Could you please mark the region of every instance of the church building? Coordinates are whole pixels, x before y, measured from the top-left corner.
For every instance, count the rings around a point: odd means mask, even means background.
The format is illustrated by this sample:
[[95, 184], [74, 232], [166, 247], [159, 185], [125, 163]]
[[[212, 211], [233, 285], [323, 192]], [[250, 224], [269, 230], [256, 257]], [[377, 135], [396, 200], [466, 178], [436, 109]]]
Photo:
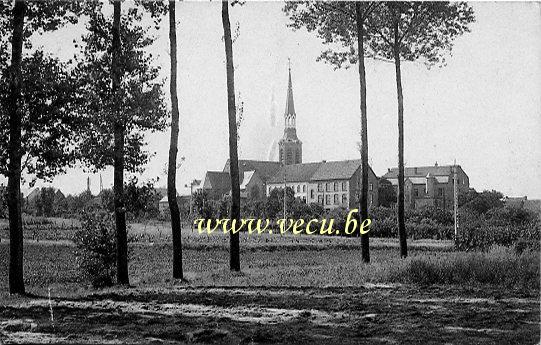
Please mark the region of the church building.
[[[279, 150], [278, 161], [247, 160], [239, 159], [239, 170], [241, 189], [241, 198], [258, 199], [267, 197], [273, 189], [288, 187], [293, 189], [295, 196], [307, 203], [318, 203], [328, 210], [339, 207], [348, 208], [358, 207], [361, 189], [362, 164], [360, 159], [328, 162], [326, 161], [303, 163], [302, 152], [303, 154], [302, 141], [297, 137], [296, 122], [296, 115], [294, 103], [291, 69], [288, 70], [288, 84], [284, 117], [284, 133], [278, 144]], [[230, 163], [228, 159], [222, 171], [208, 171], [202, 181], [200, 189], [206, 190], [209, 196], [217, 198], [230, 193]], [[378, 206], [378, 178], [369, 166], [368, 206]]]

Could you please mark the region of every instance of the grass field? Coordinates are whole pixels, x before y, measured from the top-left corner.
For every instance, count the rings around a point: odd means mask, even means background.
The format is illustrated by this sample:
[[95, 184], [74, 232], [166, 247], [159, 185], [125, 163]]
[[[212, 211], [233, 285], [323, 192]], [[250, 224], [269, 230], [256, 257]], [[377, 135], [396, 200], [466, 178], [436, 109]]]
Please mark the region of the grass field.
[[[131, 244], [130, 278], [133, 287], [92, 290], [80, 275], [74, 253], [76, 249], [69, 241], [25, 241], [25, 280], [32, 297], [17, 297], [7, 295], [8, 243], [4, 240], [0, 244], [0, 342], [37, 342], [116, 343], [123, 341], [138, 343], [207, 343], [240, 344], [272, 343], [293, 344], [422, 343], [487, 344], [500, 343], [539, 344], [539, 252], [528, 252], [518, 255], [511, 248], [496, 248], [486, 253], [453, 252], [452, 243], [431, 240], [410, 241], [410, 257], [405, 260], [399, 258], [396, 240], [371, 239], [371, 264], [362, 264], [359, 238], [266, 235], [262, 236], [241, 236], [241, 274], [228, 271], [228, 237], [222, 234], [200, 235], [187, 229], [183, 232], [185, 283], [171, 279], [172, 249], [165, 226], [161, 238], [143, 239]], [[157, 226], [132, 225], [132, 233], [157, 233]], [[49, 288], [52, 299], [48, 299]]]

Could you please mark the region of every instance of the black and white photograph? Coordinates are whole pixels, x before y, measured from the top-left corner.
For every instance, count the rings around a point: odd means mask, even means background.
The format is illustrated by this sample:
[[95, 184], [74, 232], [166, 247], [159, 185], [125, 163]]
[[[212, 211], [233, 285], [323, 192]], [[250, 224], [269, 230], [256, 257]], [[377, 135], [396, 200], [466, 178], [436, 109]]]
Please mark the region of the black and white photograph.
[[0, 0], [0, 344], [352, 344], [541, 344], [541, 1], [321, 1], [29, 0]]

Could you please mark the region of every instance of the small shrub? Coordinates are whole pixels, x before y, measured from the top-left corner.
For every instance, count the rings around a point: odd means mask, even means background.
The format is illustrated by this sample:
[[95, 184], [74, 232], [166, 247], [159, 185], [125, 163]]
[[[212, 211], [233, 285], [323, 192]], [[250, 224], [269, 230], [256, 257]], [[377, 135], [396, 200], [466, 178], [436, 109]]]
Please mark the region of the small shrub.
[[453, 284], [462, 285], [466, 284], [481, 285], [493, 285], [503, 287], [533, 289], [539, 289], [539, 253], [531, 250], [524, 251], [521, 255], [517, 255], [511, 248], [497, 246], [484, 253], [477, 252], [467, 253], [457, 253], [443, 257], [432, 255], [416, 257], [407, 261], [407, 266], [392, 278], [396, 281], [423, 285], [444, 284]]
[[374, 221], [378, 220], [376, 221], [387, 219], [393, 219], [396, 221], [397, 216], [396, 209], [385, 207], [377, 206], [379, 207], [371, 207], [369, 210], [369, 217]]
[[454, 221], [453, 218], [453, 212], [450, 210], [446, 210], [434, 207], [428, 207], [418, 210], [407, 210], [406, 215], [407, 221], [419, 224], [425, 222], [443, 225], [452, 225]]
[[81, 229], [75, 233], [74, 241], [77, 247], [77, 257], [79, 265], [86, 279], [89, 279], [93, 287], [99, 288], [113, 285], [114, 281], [116, 264], [116, 249], [115, 226], [114, 217], [110, 214], [102, 210], [98, 210], [91, 213], [84, 214], [83, 216]]
[[407, 235], [415, 240], [422, 239], [447, 240], [452, 239], [454, 234], [452, 226], [443, 225], [433, 222], [429, 220], [423, 220], [420, 224], [410, 223], [406, 223], [406, 231]]
[[398, 231], [396, 219], [384, 218], [382, 219], [378, 219], [374, 220], [370, 227], [371, 229], [371, 235], [376, 237], [391, 238], [396, 238], [398, 235]]
[[[339, 207], [332, 210], [327, 213], [326, 217], [329, 223], [330, 219], [334, 219], [334, 224], [333, 228], [335, 229], [339, 229], [341, 231], [341, 235], [346, 235], [344, 230], [346, 224], [347, 216], [349, 212], [347, 209]], [[358, 213], [356, 213], [355, 216], [358, 216]]]
[[489, 227], [483, 225], [476, 227], [464, 227], [460, 228], [457, 237], [455, 241], [455, 246], [457, 250], [461, 251], [465, 251], [478, 250], [485, 251], [489, 249], [494, 243], [494, 237]]

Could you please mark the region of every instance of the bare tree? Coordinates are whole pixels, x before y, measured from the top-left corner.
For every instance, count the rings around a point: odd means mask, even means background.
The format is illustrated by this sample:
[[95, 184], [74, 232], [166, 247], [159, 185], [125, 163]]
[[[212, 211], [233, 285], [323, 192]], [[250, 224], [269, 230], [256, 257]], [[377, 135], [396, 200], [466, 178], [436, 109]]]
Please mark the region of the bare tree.
[[468, 25], [474, 21], [473, 10], [465, 3], [433, 2], [396, 2], [382, 3], [370, 18], [369, 25], [370, 32], [380, 38], [371, 40], [371, 48], [375, 56], [382, 57], [394, 62], [397, 94], [398, 132], [398, 227], [400, 246], [400, 253], [402, 257], [407, 257], [407, 238], [405, 224], [404, 195], [404, 104], [402, 87], [401, 64], [401, 58], [410, 61], [423, 60], [428, 65], [445, 62], [445, 56], [451, 49], [454, 38], [469, 30]]
[[176, 173], [178, 146], [179, 124], [179, 114], [177, 88], [177, 49], [176, 30], [175, 7], [175, 1], [169, 1], [169, 32], [171, 73], [170, 78], [170, 90], [172, 107], [171, 122], [171, 132], [169, 154], [169, 159], [167, 181], [167, 193], [171, 219], [171, 223], [173, 244], [173, 278], [183, 279], [182, 250], [181, 227], [180, 211], [178, 206], [176, 186]]
[[[229, 146], [230, 164], [231, 190], [232, 198], [230, 212], [230, 219], [234, 220], [238, 223], [240, 220], [240, 189], [237, 142], [237, 124], [235, 98], [234, 79], [234, 69], [231, 30], [228, 7], [228, 1], [222, 1], [222, 21], [224, 33], [224, 37], [226, 61], [227, 89], [228, 101]], [[230, 232], [230, 269], [233, 271], [240, 271], [240, 255], [239, 234]]]

